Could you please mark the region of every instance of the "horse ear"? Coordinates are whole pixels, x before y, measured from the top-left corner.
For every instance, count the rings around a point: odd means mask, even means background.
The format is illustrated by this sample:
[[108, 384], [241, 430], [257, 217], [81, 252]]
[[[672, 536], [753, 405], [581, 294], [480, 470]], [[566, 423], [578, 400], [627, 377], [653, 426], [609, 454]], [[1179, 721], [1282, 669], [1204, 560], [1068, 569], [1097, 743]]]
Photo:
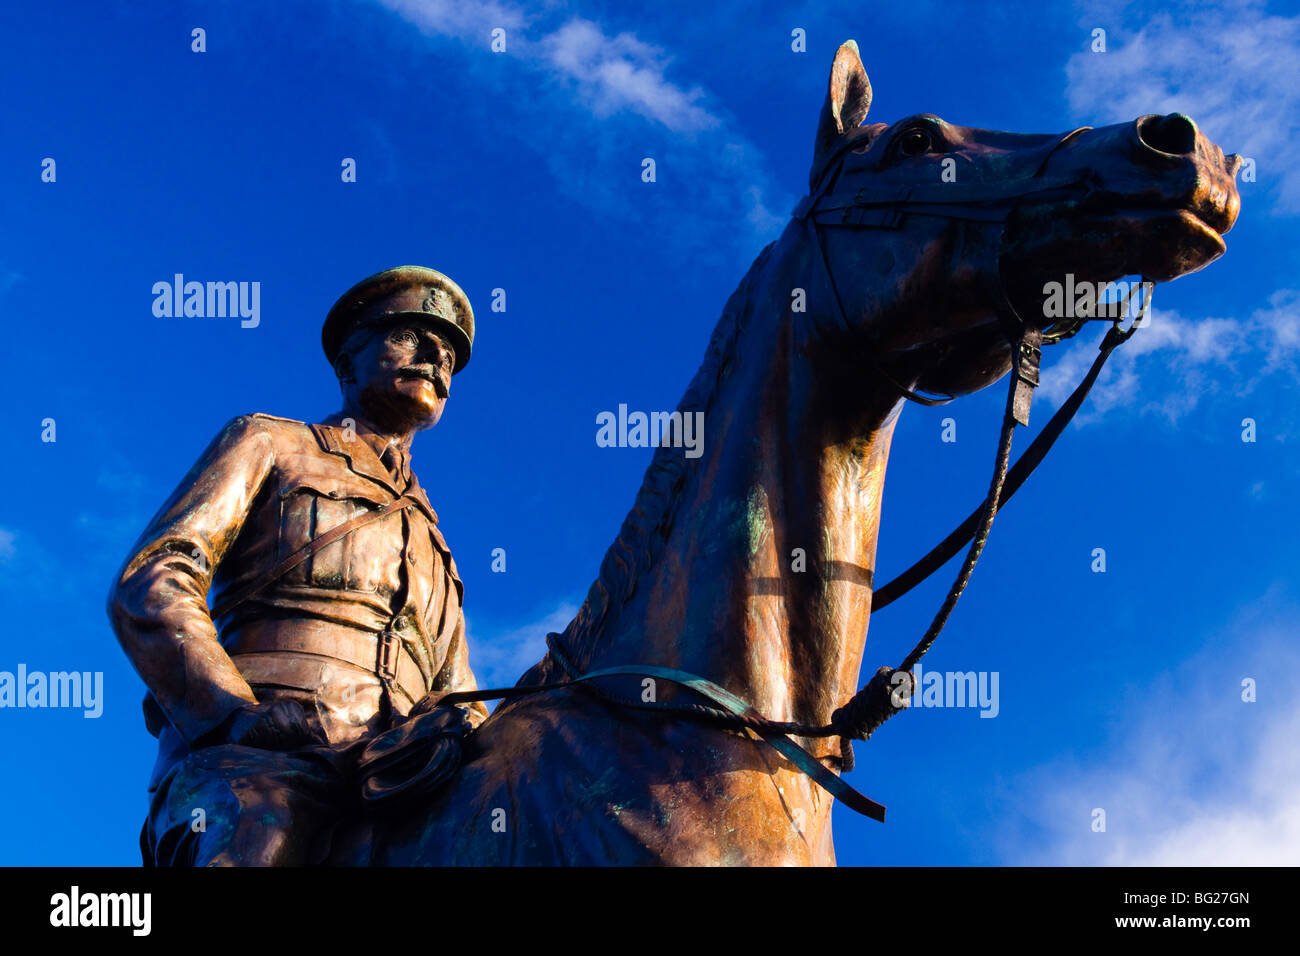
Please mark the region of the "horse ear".
[[848, 39], [837, 51], [831, 68], [827, 98], [822, 110], [817, 131], [811, 177], [815, 176], [826, 153], [859, 126], [866, 117], [872, 100], [871, 84], [863, 67], [856, 42]]

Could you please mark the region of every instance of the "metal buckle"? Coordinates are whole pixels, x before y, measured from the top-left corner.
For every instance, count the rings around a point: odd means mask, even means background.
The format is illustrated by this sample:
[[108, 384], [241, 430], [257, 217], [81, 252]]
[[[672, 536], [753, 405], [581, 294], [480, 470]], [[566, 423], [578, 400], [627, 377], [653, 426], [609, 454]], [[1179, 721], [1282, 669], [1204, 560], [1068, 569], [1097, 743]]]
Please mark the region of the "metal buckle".
[[1036, 386], [1040, 383], [1041, 348], [1026, 339], [1020, 342], [1020, 358], [1017, 369], [1017, 373], [1022, 380], [1031, 385]]
[[380, 637], [378, 655], [377, 675], [383, 681], [391, 683], [397, 679], [396, 661], [398, 652], [398, 646], [401, 640], [400, 636], [391, 631], [385, 631]]
[[1016, 422], [1027, 427], [1034, 388], [1038, 386], [1040, 378], [1041, 347], [1042, 335], [1041, 329], [1032, 327], [1026, 329], [1019, 341], [1014, 372], [1016, 379], [1012, 413]]

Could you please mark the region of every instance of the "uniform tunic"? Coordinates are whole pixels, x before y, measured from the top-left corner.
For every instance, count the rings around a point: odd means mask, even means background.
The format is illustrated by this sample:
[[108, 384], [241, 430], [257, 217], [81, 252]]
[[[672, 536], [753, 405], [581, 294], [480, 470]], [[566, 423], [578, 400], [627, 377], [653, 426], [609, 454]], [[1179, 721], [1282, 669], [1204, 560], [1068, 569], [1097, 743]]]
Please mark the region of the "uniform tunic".
[[[427, 695], [476, 688], [465, 643], [462, 584], [432, 508], [404, 458], [385, 466], [366, 436], [333, 424], [314, 425], [255, 413], [234, 419], [224, 428], [148, 526], [123, 568], [109, 601], [110, 616], [120, 641], [150, 691], [145, 707], [148, 726], [160, 739], [159, 758], [151, 778], [153, 843], [192, 814], [186, 807], [196, 800], [224, 803], [233, 829], [259, 786], [275, 791], [282, 775], [310, 806], [284, 825], [306, 831], [326, 813], [339, 769], [338, 753], [381, 732]], [[323, 777], [294, 764], [298, 757], [245, 747], [209, 746], [203, 738], [240, 707], [287, 698], [300, 701], [329, 744], [305, 758]], [[324, 532], [406, 493], [417, 505], [383, 516], [325, 547], [214, 622], [206, 598], [219, 610], [224, 596], [262, 578], [281, 561]], [[464, 705], [475, 726], [487, 716], [482, 704]], [[178, 773], [187, 791], [176, 805]], [[269, 853], [259, 845], [239, 852]], [[211, 849], [224, 835], [203, 841]]]

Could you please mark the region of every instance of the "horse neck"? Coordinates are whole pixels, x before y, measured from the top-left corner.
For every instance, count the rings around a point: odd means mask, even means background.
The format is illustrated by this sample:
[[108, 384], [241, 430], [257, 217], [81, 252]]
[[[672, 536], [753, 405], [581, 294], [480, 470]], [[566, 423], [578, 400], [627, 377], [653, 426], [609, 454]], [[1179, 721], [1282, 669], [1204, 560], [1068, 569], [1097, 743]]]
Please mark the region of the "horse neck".
[[729, 304], [703, 369], [679, 408], [704, 413], [703, 452], [697, 460], [684, 459], [682, 448], [659, 448], [619, 539], [611, 548], [587, 603], [566, 633], [582, 669], [638, 663], [675, 667], [707, 678], [737, 694], [774, 719], [827, 722], [830, 712], [853, 692], [865, 642], [885, 470], [898, 404], [897, 396], [859, 371], [833, 373], [815, 365], [804, 343], [812, 316], [791, 312], [792, 288], [810, 285], [818, 267], [797, 231], [790, 230], [758, 260]]

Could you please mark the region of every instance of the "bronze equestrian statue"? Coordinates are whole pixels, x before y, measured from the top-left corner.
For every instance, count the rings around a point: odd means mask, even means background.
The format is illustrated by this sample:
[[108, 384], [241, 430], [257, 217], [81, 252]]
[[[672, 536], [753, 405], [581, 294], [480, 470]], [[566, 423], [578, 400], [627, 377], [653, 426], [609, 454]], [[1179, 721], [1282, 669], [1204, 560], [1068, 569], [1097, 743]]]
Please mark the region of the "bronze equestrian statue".
[[[142, 534], [122, 570], [108, 605], [118, 637], [149, 689], [144, 712], [160, 751], [150, 782], [151, 808], [140, 841], [146, 865], [289, 865], [321, 862], [330, 848], [329, 835], [354, 805], [358, 756], [370, 740], [417, 714], [423, 726], [458, 739], [488, 715], [482, 703], [436, 708], [438, 693], [475, 688], [466, 648], [461, 582], [433, 509], [409, 465], [412, 435], [437, 424], [449, 395], [451, 377], [468, 363], [475, 328], [470, 304], [456, 283], [432, 269], [401, 267], [368, 278], [345, 293], [327, 316], [322, 333], [323, 347], [340, 380], [344, 409], [316, 425], [256, 413], [233, 419], [216, 438]], [[206, 600], [211, 587], [217, 600], [210, 612]]]
[[[955, 126], [929, 115], [864, 126], [872, 90], [851, 40], [836, 55], [815, 141], [809, 191], [780, 238], [763, 250], [727, 304], [679, 411], [704, 414], [703, 456], [688, 459], [681, 447], [661, 447], [579, 613], [498, 709], [467, 737], [443, 730], [441, 712], [479, 700], [484, 693], [435, 687], [420, 713], [369, 741], [361, 758], [362, 806], [334, 828], [328, 863], [339, 865], [654, 864], [834, 864], [830, 809], [836, 796], [879, 818], [879, 807], [845, 786], [836, 773], [850, 767], [849, 738], [862, 738], [898, 707], [888, 693], [933, 639], [972, 568], [997, 506], [1018, 481], [1006, 465], [1012, 427], [1026, 421], [1040, 347], [1077, 330], [1043, 315], [1043, 286], [1068, 274], [1098, 284], [1132, 274], [1163, 282], [1203, 267], [1220, 255], [1240, 205], [1233, 179], [1238, 165], [1179, 114], [1056, 135], [1024, 135]], [[976, 542], [935, 624], [897, 672], [885, 667], [855, 695], [873, 601], [875, 553], [890, 440], [904, 402], [965, 395], [998, 381], [1013, 371], [994, 483], [966, 538]], [[1121, 336], [1113, 329], [1103, 341], [1102, 358]]]

